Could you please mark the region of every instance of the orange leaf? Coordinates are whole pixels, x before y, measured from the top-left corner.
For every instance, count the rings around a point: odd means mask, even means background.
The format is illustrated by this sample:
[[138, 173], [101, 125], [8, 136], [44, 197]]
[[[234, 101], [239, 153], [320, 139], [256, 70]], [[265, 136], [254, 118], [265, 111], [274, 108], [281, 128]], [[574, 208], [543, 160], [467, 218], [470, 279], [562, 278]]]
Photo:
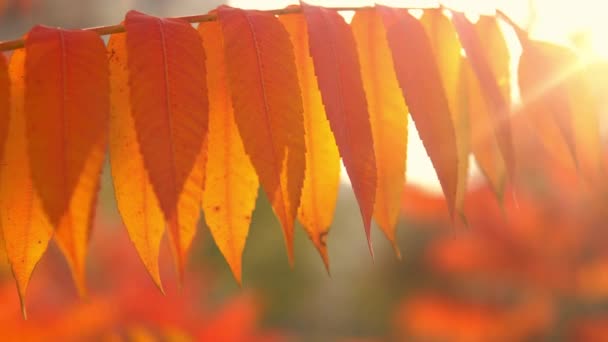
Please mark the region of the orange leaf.
[[[437, 65], [433, 62], [434, 58], [432, 46], [422, 24], [406, 11], [382, 6], [378, 6], [387, 32], [387, 37], [392, 53], [396, 73], [407, 104], [419, 134], [436, 171], [446, 199], [451, 217], [453, 218], [456, 198], [459, 164], [457, 144], [455, 133], [449, 106]], [[411, 51], [415, 46], [415, 54]]]
[[289, 33], [294, 49], [304, 109], [304, 119], [306, 154], [306, 168], [298, 217], [309, 237], [319, 252], [329, 273], [329, 262], [327, 250], [327, 237], [333, 218], [336, 205], [340, 180], [340, 155], [326, 115], [314, 70], [313, 61], [309, 53], [308, 36], [305, 19], [302, 14], [280, 15], [280, 20]]
[[303, 4], [302, 9], [306, 19], [309, 37], [310, 51], [327, 116], [360, 208], [369, 248], [373, 256], [370, 231], [371, 220], [374, 209], [377, 175], [372, 132], [357, 52], [356, 44], [350, 27], [336, 11]]
[[134, 121], [131, 112], [129, 97], [126, 38], [126, 34], [113, 34], [107, 46], [110, 53], [109, 65], [110, 69], [111, 101], [112, 105], [110, 119], [110, 161], [117, 205], [131, 239], [143, 263], [156, 285], [162, 290], [158, 261], [160, 244], [165, 228], [165, 221], [156, 196], [144, 166], [136, 134]]
[[377, 163], [377, 185], [375, 198], [374, 217], [380, 227], [392, 244], [396, 254], [400, 257], [400, 253], [396, 240], [395, 231], [401, 205], [401, 195], [405, 182], [405, 175], [407, 148], [408, 109], [401, 93], [393, 65], [393, 61], [380, 15], [374, 10], [356, 12], [352, 20], [351, 25], [357, 45], [361, 66], [361, 72], [366, 96], [369, 106], [369, 114], [374, 142], [375, 156]]
[[[204, 50], [199, 36], [189, 23], [183, 20], [155, 18], [135, 11], [129, 11], [125, 20], [131, 105], [138, 141], [150, 182], [158, 198], [160, 206], [169, 225], [170, 236], [180, 278], [182, 278], [187, 251], [194, 233], [200, 210], [200, 194], [202, 190], [202, 177], [198, 160], [203, 154], [203, 145], [207, 132], [208, 108]], [[189, 181], [193, 176], [193, 172], [197, 174], [194, 181]]]
[[97, 198], [100, 187], [100, 178], [105, 156], [107, 138], [106, 133], [97, 140], [86, 161], [82, 174], [72, 196], [68, 211], [61, 219], [55, 233], [55, 240], [66, 258], [71, 269], [76, 286], [81, 296], [86, 295], [86, 288], [85, 284], [86, 272], [86, 255], [88, 242], [91, 235], [97, 203]]
[[470, 135], [471, 150], [481, 170], [499, 201], [502, 201], [505, 187], [505, 179], [506, 167], [499, 148], [498, 142], [493, 133], [493, 125], [489, 108], [482, 94], [481, 86], [470, 65], [467, 61], [463, 61], [461, 72], [461, 89], [464, 105], [470, 117]]
[[488, 27], [483, 23], [477, 28], [467, 20], [463, 13], [452, 12], [452, 20], [468, 59], [479, 82], [489, 111], [491, 115], [493, 130], [505, 164], [509, 178], [513, 178], [515, 167], [515, 162], [510, 114], [510, 104], [508, 80], [508, 54], [502, 54], [507, 52], [504, 39], [498, 31], [499, 27]]
[[565, 87], [569, 102], [569, 107], [573, 120], [576, 150], [576, 154], [579, 170], [584, 178], [594, 186], [603, 183], [604, 167], [602, 157], [603, 153], [603, 149], [600, 132], [600, 105], [594, 92], [594, 81], [602, 77], [601, 72], [597, 74], [597, 68], [593, 65], [583, 65], [581, 56], [577, 56], [579, 59], [573, 72], [566, 81]]
[[[468, 59], [462, 63], [461, 78], [462, 96], [470, 117], [471, 141], [471, 150], [482, 172], [488, 181], [498, 199], [502, 200], [505, 186], [506, 174], [506, 167], [497, 137], [494, 133], [494, 129], [491, 108], [486, 98], [483, 94], [483, 89]], [[499, 87], [503, 98], [510, 104], [510, 67], [509, 52], [504, 38], [495, 17], [481, 16], [479, 20], [474, 26], [487, 61]]]
[[589, 78], [585, 74], [587, 70], [581, 57], [568, 48], [537, 41], [523, 40], [523, 52], [520, 60], [519, 71], [520, 88], [525, 115], [533, 124], [547, 150], [564, 163], [569, 164], [573, 162], [588, 180], [599, 181], [601, 164], [600, 163], [601, 152], [597, 104], [589, 83]]
[[185, 266], [187, 259], [188, 252], [194, 239], [200, 217], [201, 205], [201, 200], [203, 196], [203, 188], [205, 181], [205, 173], [207, 157], [207, 135], [202, 144], [196, 157], [195, 164], [187, 178], [183, 190], [178, 199], [177, 216], [173, 219], [167, 222], [170, 232], [179, 232], [179, 234], [170, 234], [169, 238], [173, 244], [171, 244], [180, 282], [183, 280]]
[[6, 246], [6, 250], [18, 288], [23, 313], [25, 317], [25, 296], [30, 277], [36, 265], [46, 250], [53, 231], [44, 212], [39, 198], [33, 186], [30, 174], [30, 165], [27, 158], [27, 149], [25, 133], [26, 127], [24, 111], [24, 104], [25, 50], [17, 50], [12, 55], [10, 65], [11, 92], [10, 121], [10, 128], [5, 147], [3, 160], [0, 166], [0, 217], [2, 230]]
[[242, 255], [250, 225], [252, 212], [255, 207], [259, 183], [255, 170], [245, 151], [235, 120], [227, 79], [223, 39], [220, 24], [216, 22], [202, 23], [198, 29], [203, 41], [206, 52], [210, 103], [208, 149], [205, 189], [203, 195], [203, 207], [206, 222], [218, 247], [226, 259], [237, 282], [241, 285], [242, 265]]
[[463, 61], [461, 54], [461, 46], [456, 32], [452, 24], [440, 9], [428, 9], [421, 20], [425, 28], [435, 55], [435, 61], [442, 80], [443, 87], [447, 99], [454, 128], [458, 152], [458, 178], [456, 190], [456, 199], [455, 208], [464, 220], [464, 201], [467, 188], [470, 147], [470, 133], [468, 109], [465, 105], [461, 84], [461, 65]]
[[293, 228], [296, 214], [299, 204], [305, 169], [305, 150], [303, 116], [303, 108], [292, 46], [287, 33], [276, 17], [266, 12], [243, 10], [223, 6], [218, 9], [218, 17], [223, 32], [228, 81], [231, 91], [235, 120], [244, 143], [245, 150], [257, 172], [261, 183], [283, 228], [290, 263], [293, 264]]
[[88, 31], [69, 31], [37, 26], [29, 32], [25, 43], [26, 55], [25, 98], [26, 134], [33, 181], [52, 224], [57, 226], [62, 218], [68, 211], [76, 188], [85, 172], [85, 166], [99, 141], [105, 139], [109, 106], [109, 87], [106, 51], [102, 41], [96, 33]]

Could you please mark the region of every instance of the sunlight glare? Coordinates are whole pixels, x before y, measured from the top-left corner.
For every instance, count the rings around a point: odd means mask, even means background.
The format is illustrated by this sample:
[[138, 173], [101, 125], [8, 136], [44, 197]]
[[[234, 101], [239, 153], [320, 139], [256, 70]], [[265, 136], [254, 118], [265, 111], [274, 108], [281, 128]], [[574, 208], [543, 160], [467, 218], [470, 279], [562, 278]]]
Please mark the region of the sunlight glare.
[[[465, 12], [468, 18], [474, 20], [481, 15], [493, 15], [497, 7], [525, 28], [529, 29], [532, 37], [556, 43], [570, 45], [577, 34], [584, 36], [592, 52], [608, 59], [608, 47], [606, 35], [608, 31], [608, 20], [604, 20], [604, 14], [608, 12], [608, 2], [593, 0], [578, 0], [574, 6], [571, 0], [531, 0], [532, 6], [525, 0], [382, 0], [377, 0], [380, 4], [396, 7], [432, 8], [441, 5], [454, 10]], [[441, 188], [430, 160], [417, 134], [415, 127], [410, 119], [410, 133], [408, 143], [407, 182], [419, 185], [432, 192], [441, 193]], [[291, 4], [297, 4], [298, 0], [229, 0], [228, 4], [235, 7], [257, 9], [272, 9], [283, 8]], [[371, 0], [308, 0], [307, 3], [329, 7], [354, 7], [373, 6], [375, 1]], [[513, 32], [503, 30], [513, 59], [512, 70], [516, 70], [518, 57], [521, 52], [521, 48]], [[471, 169], [470, 182], [480, 178], [480, 173], [473, 162]], [[350, 183], [344, 168], [340, 176], [343, 183]], [[343, 14], [349, 23], [352, 13]], [[513, 98], [516, 102], [519, 98], [516, 90]]]

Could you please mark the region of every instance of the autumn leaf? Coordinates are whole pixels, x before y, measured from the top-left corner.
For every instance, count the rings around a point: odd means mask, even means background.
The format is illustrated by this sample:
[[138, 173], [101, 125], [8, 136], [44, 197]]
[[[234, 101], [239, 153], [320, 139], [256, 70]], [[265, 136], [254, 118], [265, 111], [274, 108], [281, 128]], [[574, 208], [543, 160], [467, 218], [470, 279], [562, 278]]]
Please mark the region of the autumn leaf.
[[289, 33], [294, 49], [299, 82], [303, 100], [306, 155], [306, 167], [300, 205], [298, 212], [298, 217], [309, 237], [319, 252], [329, 273], [329, 260], [327, 250], [327, 237], [333, 218], [337, 200], [340, 178], [340, 155], [326, 115], [314, 70], [314, 64], [309, 52], [308, 35], [305, 19], [302, 14], [292, 14], [279, 17], [281, 22]]
[[402, 95], [394, 69], [391, 53], [386, 37], [386, 33], [379, 13], [375, 10], [357, 11], [352, 20], [351, 25], [358, 50], [362, 78], [368, 104], [374, 143], [375, 157], [377, 164], [377, 186], [375, 198], [374, 217], [379, 226], [392, 244], [396, 254], [400, 257], [400, 253], [396, 240], [396, 226], [401, 204], [401, 195], [405, 181], [407, 146], [408, 109]]
[[24, 106], [25, 61], [26, 57], [25, 50], [18, 50], [13, 53], [10, 63], [9, 70], [11, 84], [10, 123], [2, 164], [0, 166], [0, 220], [6, 248], [6, 252], [16, 281], [24, 317], [26, 317], [25, 296], [31, 275], [36, 265], [46, 250], [54, 230], [43, 209], [42, 204], [32, 183], [27, 152], [26, 129]]
[[581, 56], [567, 48], [538, 41], [524, 39], [522, 43], [523, 51], [519, 66], [519, 80], [524, 112], [536, 131], [545, 147], [555, 157], [567, 165], [573, 163], [587, 180], [596, 182], [600, 181], [601, 161], [601, 148], [597, 104], [590, 87], [589, 78], [584, 74], [588, 72]]
[[207, 132], [208, 106], [204, 59], [205, 55], [199, 35], [187, 22], [177, 19], [164, 19], [153, 17], [130, 10], [125, 20], [131, 107], [138, 141], [146, 170], [168, 225], [179, 277], [182, 278], [188, 249], [195, 231], [195, 226], [200, 213], [200, 201], [203, 183], [199, 161], [203, 152]]
[[209, 97], [209, 129], [205, 187], [202, 204], [206, 222], [218, 247], [226, 259], [238, 283], [241, 284], [242, 268], [242, 255], [250, 225], [252, 212], [255, 207], [259, 184], [255, 170], [245, 151], [235, 120], [226, 69], [223, 37], [220, 24], [216, 22], [201, 23], [198, 29], [203, 41], [207, 58], [207, 78]]
[[93, 226], [97, 203], [98, 194], [100, 187], [101, 173], [105, 157], [107, 138], [106, 132], [96, 142], [87, 159], [80, 179], [75, 189], [67, 212], [62, 218], [55, 232], [55, 240], [68, 261], [78, 291], [81, 296], [86, 296], [86, 257], [88, 244]]
[[[497, 198], [502, 201], [506, 182], [506, 167], [499, 144], [499, 140], [494, 133], [494, 123], [490, 106], [487, 97], [483, 95], [484, 91], [472, 67], [468, 58], [462, 63], [461, 76], [461, 96], [470, 118], [471, 150], [480, 169], [491, 186]], [[511, 85], [510, 80], [510, 55], [505, 39], [495, 18], [482, 15], [474, 26], [488, 64], [495, 78], [504, 99], [510, 104]]]
[[[377, 9], [381, 14], [387, 34], [387, 39], [392, 53], [396, 75], [412, 117], [423, 143], [436, 171], [446, 199], [450, 215], [454, 218], [458, 177], [459, 162], [456, 136], [449, 106], [443, 86], [441, 76], [436, 64], [431, 43], [421, 23], [406, 11], [377, 5]], [[410, 46], [416, 46], [416, 53], [412, 53]]]
[[218, 10], [218, 17], [223, 33], [228, 82], [230, 88], [236, 123], [247, 152], [283, 229], [289, 260], [293, 265], [293, 227], [299, 203], [304, 176], [305, 162], [305, 152], [303, 110], [292, 45], [288, 34], [277, 18], [266, 12], [236, 9], [222, 5]]
[[506, 179], [506, 167], [500, 151], [498, 143], [493, 133], [493, 125], [488, 104], [482, 94], [481, 86], [471, 66], [467, 61], [463, 61], [460, 75], [462, 103], [470, 118], [470, 136], [471, 150], [480, 169], [490, 185], [496, 197], [500, 202], [503, 199]]
[[309, 39], [310, 52], [314, 63], [315, 72], [328, 119], [359, 205], [370, 252], [373, 256], [370, 227], [374, 208], [377, 179], [377, 173], [372, 132], [357, 52], [356, 44], [350, 27], [339, 14], [335, 11], [302, 3], [302, 11], [306, 20]]
[[507, 73], [508, 69], [508, 55], [500, 54], [498, 51], [507, 52], [504, 40], [498, 37], [498, 27], [487, 27], [485, 23], [479, 24], [478, 28], [469, 21], [462, 12], [452, 12], [452, 21], [457, 32], [462, 46], [466, 53], [467, 59], [471, 64], [473, 70], [479, 81], [491, 118], [492, 127], [506, 168], [509, 179], [513, 178], [515, 171], [515, 161], [510, 114], [511, 113], [509, 91]]
[[196, 157], [195, 163], [186, 180], [183, 190], [178, 199], [177, 214], [177, 219], [167, 222], [170, 232], [179, 231], [179, 234], [169, 234], [171, 245], [180, 282], [183, 281], [188, 254], [196, 233], [200, 218], [201, 206], [201, 200], [203, 197], [203, 187], [205, 183], [205, 174], [207, 158], [207, 141], [208, 137], [206, 136], [202, 144]]
[[448, 103], [456, 139], [458, 154], [458, 169], [456, 190], [455, 209], [465, 222], [464, 204], [468, 178], [470, 146], [469, 114], [463, 100], [461, 77], [462, 64], [465, 63], [461, 55], [461, 46], [456, 32], [450, 20], [446, 17], [441, 9], [430, 9], [425, 11], [421, 21], [425, 28], [435, 55], [435, 61], [441, 77], [443, 86]]
[[[600, 105], [593, 91], [593, 81], [595, 77], [600, 78], [602, 77], [601, 73], [595, 74], [593, 65], [583, 65], [579, 62], [574, 72], [567, 78], [565, 86], [569, 104], [569, 108], [572, 113], [576, 148], [576, 156], [580, 173], [589, 183], [592, 187], [603, 183], [604, 166], [602, 158], [603, 152], [603, 148], [601, 140], [600, 123]], [[582, 56], [576, 56], [581, 60]]]
[[26, 138], [33, 182], [45, 208], [51, 224], [55, 226], [57, 242], [70, 264], [78, 290], [81, 294], [85, 294], [85, 255], [95, 207], [101, 169], [104, 158], [107, 129], [107, 116], [109, 108], [109, 87], [106, 49], [97, 34], [85, 31], [68, 31], [38, 26], [31, 30], [26, 39], [24, 110], [26, 119]]
[[542, 141], [549, 151], [559, 145], [560, 138], [565, 144], [567, 150], [559, 150], [554, 154], [568, 164], [568, 155], [576, 165], [576, 149], [574, 128], [567, 95], [563, 86], [563, 79], [569, 76], [575, 66], [575, 57], [572, 52], [560, 47], [550, 44], [523, 40], [522, 45], [523, 50], [520, 60], [518, 72], [520, 89], [525, 115], [532, 123], [535, 129], [540, 133]]
[[108, 73], [105, 47], [97, 34], [86, 31], [69, 31], [37, 26], [29, 32], [25, 43], [26, 55], [25, 98], [26, 134], [33, 181], [52, 224], [58, 226], [62, 218], [68, 211], [76, 188], [84, 172], [85, 166], [97, 143], [106, 134], [107, 120], [109, 108], [109, 90]]
[[108, 46], [110, 53], [109, 59], [111, 94], [110, 137], [109, 141], [110, 151], [110, 160], [115, 196], [118, 208], [131, 239], [146, 269], [157, 286], [162, 290], [162, 284], [159, 272], [158, 262], [160, 245], [165, 229], [165, 220], [144, 165], [136, 135], [135, 126], [130, 107], [126, 42], [126, 34], [116, 34], [111, 36]]

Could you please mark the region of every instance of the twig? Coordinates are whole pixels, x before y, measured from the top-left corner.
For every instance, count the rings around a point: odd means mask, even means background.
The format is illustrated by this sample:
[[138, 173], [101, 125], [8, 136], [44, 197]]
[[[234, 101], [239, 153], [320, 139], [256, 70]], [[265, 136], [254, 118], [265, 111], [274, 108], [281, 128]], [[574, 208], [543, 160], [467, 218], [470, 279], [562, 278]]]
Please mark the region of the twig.
[[[86, 28], [82, 30], [95, 32], [100, 35], [108, 35], [125, 32], [125, 28], [121, 23], [116, 25], [112, 25]], [[197, 23], [213, 21], [217, 20], [217, 14], [202, 14], [200, 15], [196, 15], [177, 17], [176, 19], [184, 20], [190, 23]], [[7, 41], [0, 42], [0, 52], [24, 48], [24, 39], [16, 39]], [[288, 7], [288, 8], [263, 11], [275, 15], [281, 15], [297, 13], [301, 13], [301, 7], [297, 6]], [[368, 7], [332, 7], [326, 8], [337, 11], [356, 11], [373, 9], [373, 7], [366, 6]], [[505, 20], [517, 29], [518, 28], [509, 17], [500, 11], [497, 11], [498, 16]], [[429, 7], [409, 7], [404, 9], [426, 9]], [[442, 5], [441, 8], [445, 8]]]
[[[112, 25], [86, 28], [82, 30], [95, 32], [100, 35], [108, 35], [125, 32], [125, 27], [121, 23], [116, 25]], [[195, 15], [178, 17], [174, 18], [184, 20], [190, 23], [197, 23], [213, 21], [217, 20], [217, 14], [203, 14], [199, 15]], [[0, 51], [6, 51], [24, 48], [24, 39], [16, 39], [14, 40], [0, 42]], [[302, 8], [294, 6], [282, 9], [263, 11], [275, 15], [282, 15], [296, 13], [300, 13]], [[353, 11], [370, 9], [373, 7], [337, 7], [335, 8], [328, 8], [337, 11]]]

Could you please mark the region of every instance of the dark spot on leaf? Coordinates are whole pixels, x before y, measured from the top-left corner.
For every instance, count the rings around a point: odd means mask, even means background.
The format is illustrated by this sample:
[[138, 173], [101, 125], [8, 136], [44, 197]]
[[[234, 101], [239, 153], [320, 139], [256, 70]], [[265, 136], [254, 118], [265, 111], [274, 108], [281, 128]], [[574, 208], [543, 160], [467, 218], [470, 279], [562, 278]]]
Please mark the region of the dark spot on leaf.
[[326, 246], [327, 240], [327, 238], [328, 232], [323, 232], [319, 234], [319, 239], [320, 243], [322, 246]]

